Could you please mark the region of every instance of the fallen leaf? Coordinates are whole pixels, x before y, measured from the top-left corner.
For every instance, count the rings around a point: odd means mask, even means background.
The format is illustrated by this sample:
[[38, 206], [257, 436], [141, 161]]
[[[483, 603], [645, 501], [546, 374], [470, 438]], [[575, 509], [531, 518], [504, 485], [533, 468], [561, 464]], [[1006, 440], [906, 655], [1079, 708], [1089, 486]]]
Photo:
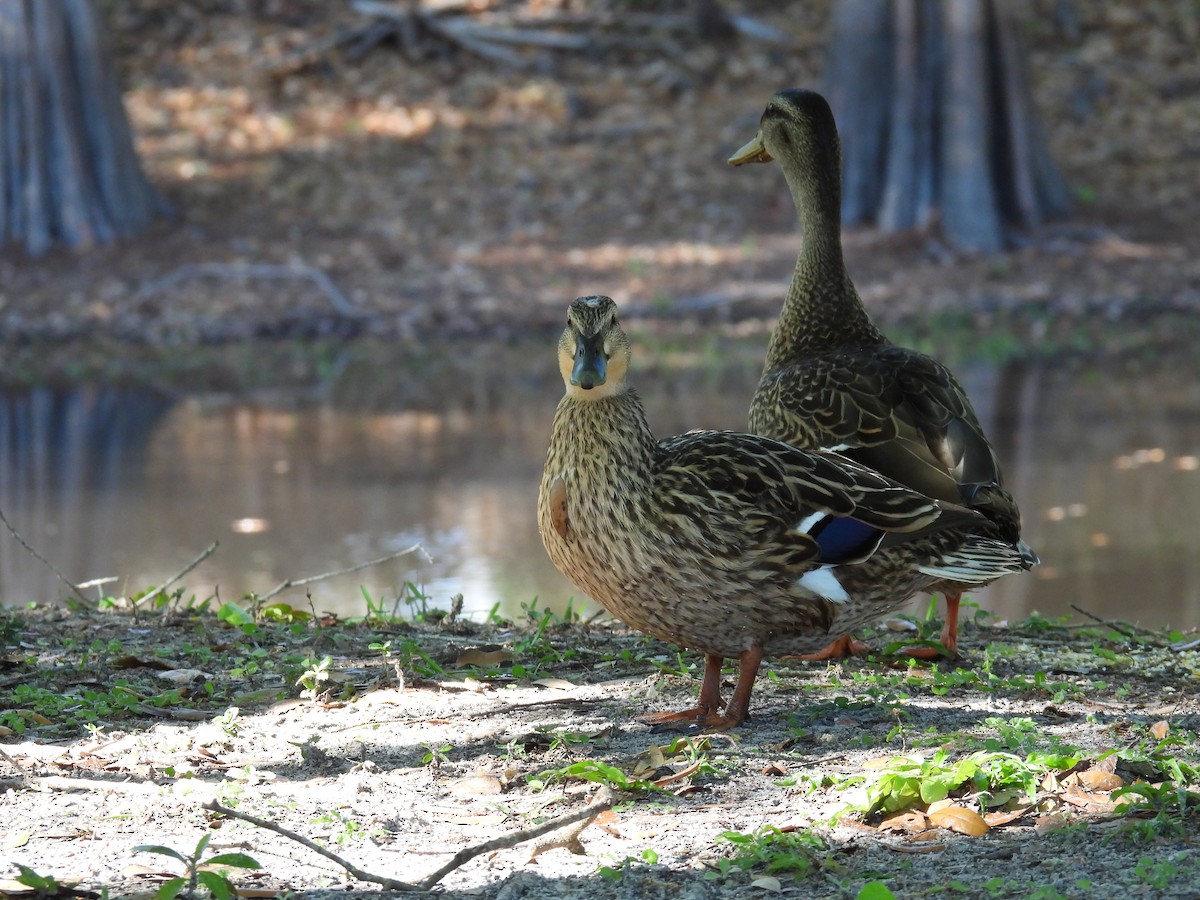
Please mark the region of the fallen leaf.
[[905, 810], [885, 818], [879, 825], [879, 831], [893, 831], [909, 833], [915, 833], [927, 830], [929, 824], [928, 819], [924, 813], [914, 810]]
[[543, 678], [532, 681], [532, 684], [536, 686], [550, 689], [571, 690], [575, 688], [574, 684], [564, 679], [556, 678]]
[[450, 790], [455, 794], [470, 796], [497, 795], [503, 793], [503, 786], [499, 779], [489, 774], [476, 774], [459, 779], [450, 785]]
[[1109, 755], [1102, 759], [1092, 760], [1091, 771], [1115, 772], [1115, 770], [1118, 758], [1116, 752], [1109, 752]]
[[762, 775], [781, 777], [786, 776], [787, 772], [786, 768], [779, 763], [770, 763], [760, 770]]
[[936, 830], [930, 829], [925, 831], [914, 834], [908, 838], [910, 841], [921, 842], [936, 841], [941, 840]]
[[981, 836], [987, 833], [989, 826], [981, 815], [973, 810], [959, 806], [948, 806], [929, 814], [929, 820], [935, 826], [971, 836]]
[[984, 821], [991, 827], [997, 827], [1008, 824], [1026, 815], [1032, 807], [1030, 806], [1024, 806], [1017, 809], [1009, 811], [995, 811], [984, 814]]
[[782, 890], [782, 885], [779, 879], [771, 876], [763, 876], [751, 882], [750, 886], [774, 893], [780, 893]]
[[1077, 787], [1072, 787], [1060, 793], [1057, 798], [1070, 805], [1082, 809], [1087, 812], [1097, 814], [1106, 814], [1115, 811], [1116, 803], [1101, 796], [1084, 791]]
[[1150, 733], [1156, 740], [1161, 741], [1165, 739], [1169, 732], [1169, 723], [1165, 720], [1159, 720], [1152, 724], [1149, 728]]
[[460, 651], [455, 664], [459, 667], [468, 666], [489, 667], [512, 663], [514, 658], [511, 652], [503, 649], [487, 650], [476, 648], [468, 648]]
[[1113, 772], [1096, 769], [1091, 769], [1083, 772], [1077, 773], [1077, 777], [1080, 784], [1089, 791], [1111, 791], [1125, 786], [1125, 780]]
[[1046, 834], [1063, 828], [1070, 824], [1070, 817], [1063, 813], [1052, 813], [1037, 817], [1034, 824], [1035, 832], [1040, 835]]
[[109, 660], [109, 665], [113, 668], [119, 669], [146, 668], [162, 670], [173, 668], [172, 663], [156, 658], [143, 658], [131, 655], [124, 655]]

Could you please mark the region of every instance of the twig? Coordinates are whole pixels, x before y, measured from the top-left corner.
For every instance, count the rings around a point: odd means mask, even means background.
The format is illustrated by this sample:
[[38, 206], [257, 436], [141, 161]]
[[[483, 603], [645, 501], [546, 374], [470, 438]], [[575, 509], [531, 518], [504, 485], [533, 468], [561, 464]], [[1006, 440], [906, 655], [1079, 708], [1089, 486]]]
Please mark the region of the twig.
[[269, 592], [258, 597], [258, 601], [265, 601], [270, 599], [288, 588], [307, 585], [374, 566], [420, 550], [424, 553], [422, 545], [418, 543], [383, 557], [344, 568], [299, 579], [288, 579], [282, 582]]
[[583, 809], [555, 818], [536, 826], [518, 830], [458, 851], [449, 861], [420, 882], [407, 882], [368, 872], [359, 868], [347, 860], [301, 835], [271, 821], [225, 807], [214, 800], [202, 805], [205, 809], [240, 820], [276, 833], [298, 843], [343, 867], [351, 875], [358, 880], [378, 884], [386, 890], [413, 892], [430, 890], [448, 874], [481, 854], [508, 848], [539, 837], [557, 829], [582, 822], [587, 823], [613, 806], [613, 800], [604, 798]]
[[323, 270], [309, 265], [284, 265], [262, 264], [193, 263], [181, 266], [166, 275], [145, 284], [137, 291], [136, 300], [161, 292], [189, 278], [203, 276], [227, 278], [306, 279], [314, 283], [325, 294], [331, 305], [339, 314], [353, 318], [361, 318], [365, 314], [351, 303]]
[[61, 581], [67, 586], [83, 604], [88, 605], [90, 602], [79, 587], [67, 578], [44, 557], [31, 547], [9, 521], [0, 507], [0, 520], [15, 539], [31, 554], [48, 568]]
[[1112, 621], [1106, 620], [1083, 608], [1071, 602], [1070, 608], [1097, 623], [1110, 628], [1120, 634], [1131, 640], [1137, 638], [1133, 633], [1127, 630], [1119, 624]]
[[219, 541], [214, 541], [193, 560], [177, 573], [149, 592], [138, 598], [133, 604], [134, 608], [157, 596], [197, 566], [215, 551], [219, 545]]

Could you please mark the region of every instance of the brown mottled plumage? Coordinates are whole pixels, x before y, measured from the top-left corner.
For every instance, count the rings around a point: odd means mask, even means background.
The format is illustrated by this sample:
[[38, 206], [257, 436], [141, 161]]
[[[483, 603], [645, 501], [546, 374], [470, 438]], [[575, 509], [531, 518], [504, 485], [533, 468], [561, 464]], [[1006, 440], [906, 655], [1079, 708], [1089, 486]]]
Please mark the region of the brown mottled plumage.
[[[834, 453], [803, 451], [768, 438], [730, 432], [694, 431], [659, 442], [650, 430], [639, 396], [626, 380], [631, 348], [609, 297], [575, 299], [557, 349], [566, 392], [557, 408], [539, 496], [539, 523], [546, 548], [557, 568], [612, 614], [636, 629], [706, 654], [706, 670], [696, 708], [652, 717], [652, 721], [697, 723], [714, 728], [729, 728], [745, 718], [755, 677], [763, 655], [808, 652], [890, 610], [946, 575], [980, 583], [1022, 568], [1023, 561], [1010, 545], [973, 535], [983, 517], [960, 506], [935, 501]], [[724, 714], [720, 713], [720, 668], [724, 656], [740, 659], [738, 684]]]
[[[764, 111], [757, 136], [729, 159], [733, 165], [779, 160], [800, 218], [803, 242], [790, 287], [768, 350], [763, 373], [748, 414], [750, 430], [806, 449], [834, 449], [930, 497], [964, 505], [982, 514], [988, 523], [981, 533], [1014, 546], [1032, 567], [1038, 558], [1020, 539], [1020, 514], [1013, 498], [1003, 487], [999, 462], [964, 391], [944, 365], [916, 351], [892, 345], [871, 322], [843, 262], [840, 229], [840, 145], [832, 113], [821, 95], [801, 89], [776, 93]], [[952, 654], [956, 653], [958, 603], [964, 584], [949, 579], [930, 587], [946, 593], [947, 619], [941, 641]], [[845, 652], [850, 645], [845, 641], [829, 656]]]

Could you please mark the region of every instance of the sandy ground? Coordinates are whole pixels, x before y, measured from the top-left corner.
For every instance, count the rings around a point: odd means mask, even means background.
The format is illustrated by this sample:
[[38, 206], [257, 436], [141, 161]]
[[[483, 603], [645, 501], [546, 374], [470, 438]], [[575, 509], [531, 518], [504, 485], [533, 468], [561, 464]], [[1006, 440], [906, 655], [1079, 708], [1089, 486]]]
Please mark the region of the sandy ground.
[[[640, 712], [684, 707], [695, 697], [699, 661], [638, 635], [599, 625], [377, 625], [263, 626], [248, 635], [207, 615], [64, 614], [51, 611], [2, 622], [14, 646], [5, 654], [0, 721], [7, 724], [0, 762], [6, 814], [0, 832], [5, 859], [63, 881], [125, 897], [151, 891], [179, 866], [134, 848], [148, 843], [188, 851], [206, 834], [213, 852], [248, 852], [263, 870], [235, 877], [246, 889], [310, 894], [378, 889], [277, 833], [216, 817], [202, 805], [214, 801], [294, 830], [374, 875], [419, 883], [461, 850], [585, 808], [601, 794], [615, 805], [584, 828], [483, 853], [445, 875], [436, 888], [446, 896], [498, 898], [615, 895], [626, 897], [856, 896], [866, 883], [883, 882], [898, 896], [1193, 896], [1197, 877], [1194, 811], [1153, 818], [1119, 814], [1114, 787], [1162, 781], [1169, 757], [1192, 769], [1200, 764], [1194, 684], [1200, 656], [1153, 636], [1030, 625], [965, 628], [965, 660], [936, 669], [874, 659], [835, 664], [771, 662], [758, 679], [752, 722], [728, 734], [686, 735], [653, 731], [635, 720]], [[982, 750], [1079, 756], [1076, 766], [1047, 767], [1031, 793], [989, 794], [969, 782], [949, 795], [956, 814], [986, 824], [983, 835], [969, 836], [911, 809], [897, 818], [851, 811], [831, 825], [831, 816], [859, 804], [889, 758], [908, 753], [927, 760], [940, 750], [956, 761]], [[805, 842], [779, 872], [762, 862], [729, 867], [739, 848], [722, 834], [756, 835], [764, 827]], [[327, 655], [327, 680], [295, 683]], [[589, 780], [610, 766], [609, 789]], [[39, 689], [64, 699], [57, 707]]]

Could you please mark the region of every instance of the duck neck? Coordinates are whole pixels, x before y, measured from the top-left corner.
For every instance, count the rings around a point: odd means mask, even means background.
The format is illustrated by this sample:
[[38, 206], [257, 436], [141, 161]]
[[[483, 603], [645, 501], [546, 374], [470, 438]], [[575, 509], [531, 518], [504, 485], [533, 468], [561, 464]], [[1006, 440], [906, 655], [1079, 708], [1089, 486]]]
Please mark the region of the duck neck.
[[555, 429], [564, 441], [581, 451], [588, 471], [599, 474], [616, 467], [627, 477], [649, 472], [653, 465], [657, 442], [649, 426], [640, 397], [632, 387], [625, 388], [597, 401], [567, 394], [560, 403], [555, 421]]
[[784, 156], [780, 160], [798, 216], [802, 233], [800, 250], [789, 289], [768, 349], [767, 368], [771, 369], [796, 357], [848, 345], [860, 346], [886, 343], [886, 339], [871, 321], [846, 270], [842, 251], [840, 215], [840, 168], [835, 157], [828, 165], [802, 166]]

